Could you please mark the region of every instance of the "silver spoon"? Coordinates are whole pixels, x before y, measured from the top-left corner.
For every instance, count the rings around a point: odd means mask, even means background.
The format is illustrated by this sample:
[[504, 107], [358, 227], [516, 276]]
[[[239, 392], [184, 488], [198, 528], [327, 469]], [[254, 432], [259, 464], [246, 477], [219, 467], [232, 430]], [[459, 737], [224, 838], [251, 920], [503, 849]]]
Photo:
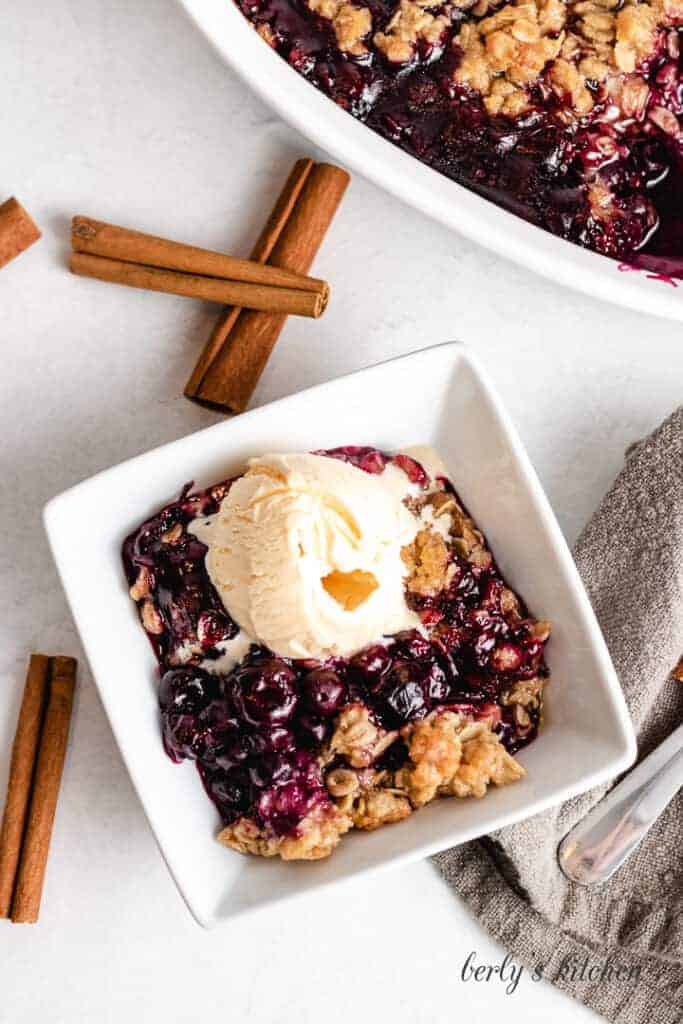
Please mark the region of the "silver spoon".
[[590, 885], [606, 881], [624, 862], [634, 850], [683, 784], [683, 725], [681, 725], [625, 778], [568, 833], [558, 846], [559, 867], [568, 879], [582, 885]]

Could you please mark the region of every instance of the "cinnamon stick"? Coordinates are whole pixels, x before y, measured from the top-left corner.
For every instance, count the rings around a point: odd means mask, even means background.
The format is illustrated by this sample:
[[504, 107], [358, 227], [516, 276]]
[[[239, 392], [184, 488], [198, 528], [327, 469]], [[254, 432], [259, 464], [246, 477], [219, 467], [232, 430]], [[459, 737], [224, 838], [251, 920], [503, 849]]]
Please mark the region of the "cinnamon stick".
[[265, 265], [254, 260], [243, 260], [225, 254], [188, 245], [77, 215], [72, 220], [72, 247], [74, 251], [137, 264], [236, 281], [315, 292], [326, 298], [329, 290], [327, 282], [276, 267]]
[[12, 197], [0, 205], [0, 268], [7, 264], [41, 237], [41, 232], [29, 214], [16, 198]]
[[[271, 313], [257, 313], [234, 307], [223, 311], [185, 389], [185, 396], [201, 404], [235, 413], [242, 412], [248, 403], [286, 320], [284, 316]], [[296, 164], [250, 257], [298, 273], [307, 273], [329, 227], [350, 179], [345, 171], [330, 164], [315, 164], [309, 160], [299, 160]]]
[[0, 917], [5, 918], [9, 917], [29, 805], [31, 789], [49, 681], [49, 658], [43, 655], [35, 654], [31, 656], [12, 750], [7, 795], [0, 832]]
[[50, 676], [49, 695], [39, 747], [30, 806], [11, 910], [12, 921], [16, 923], [34, 923], [38, 918], [51, 836], [65, 757], [75, 687], [76, 661], [72, 658], [58, 656], [50, 660]]
[[250, 309], [274, 312], [284, 315], [297, 315], [318, 318], [325, 310], [325, 300], [319, 292], [254, 284], [184, 273], [131, 263], [75, 251], [71, 256], [70, 268], [73, 273], [105, 281], [142, 289], [206, 300], [224, 304], [238, 304]]
[[[314, 165], [311, 159], [304, 158], [297, 160], [271, 213], [251, 253], [251, 259], [266, 264], [299, 198], [304, 185]], [[227, 341], [242, 311], [239, 307], [227, 307], [220, 316], [187, 384], [184, 392], [187, 397], [201, 402], [200, 392], [202, 383], [210, 367]], [[228, 405], [228, 411], [241, 411], [233, 409]]]

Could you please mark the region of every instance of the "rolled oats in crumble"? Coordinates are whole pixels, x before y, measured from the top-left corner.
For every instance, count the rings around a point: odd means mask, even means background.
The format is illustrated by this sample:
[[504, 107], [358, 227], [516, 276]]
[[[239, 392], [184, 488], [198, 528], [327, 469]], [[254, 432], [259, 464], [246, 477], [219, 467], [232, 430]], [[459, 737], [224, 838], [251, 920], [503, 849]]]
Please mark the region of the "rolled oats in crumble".
[[447, 14], [434, 15], [428, 8], [433, 8], [433, 4], [428, 1], [400, 0], [399, 6], [388, 24], [385, 32], [377, 32], [374, 37], [374, 44], [386, 57], [389, 61], [396, 63], [405, 63], [412, 59], [417, 43], [421, 40], [436, 44], [442, 37], [452, 22]]
[[368, 708], [360, 703], [345, 708], [338, 717], [329, 747], [331, 754], [346, 757], [350, 765], [356, 768], [368, 767], [393, 742], [397, 734], [393, 732], [388, 732], [372, 721]]

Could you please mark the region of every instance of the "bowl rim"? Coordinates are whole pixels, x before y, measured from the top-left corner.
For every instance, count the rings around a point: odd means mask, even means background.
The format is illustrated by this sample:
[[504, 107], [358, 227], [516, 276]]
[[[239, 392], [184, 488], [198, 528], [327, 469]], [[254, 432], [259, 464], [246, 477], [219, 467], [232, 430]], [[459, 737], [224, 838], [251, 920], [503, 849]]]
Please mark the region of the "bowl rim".
[[[303, 397], [334, 390], [340, 382], [380, 373], [393, 364], [452, 352], [452, 366], [457, 361], [474, 372], [478, 386], [491, 404], [497, 429], [510, 446], [514, 462], [522, 474], [524, 486], [530, 493], [543, 529], [548, 534], [565, 574], [566, 585], [579, 603], [582, 622], [599, 663], [599, 669], [612, 714], [615, 739], [602, 765], [586, 771], [578, 781], [560, 787], [551, 795], [532, 798], [524, 808], [498, 812], [490, 828], [500, 828], [545, 810], [612, 778], [630, 766], [636, 755], [635, 735], [619, 682], [598, 623], [568, 546], [529, 457], [502, 401], [477, 359], [460, 342], [447, 342], [386, 359], [263, 405], [239, 416], [242, 422], [278, 411], [284, 415]], [[82, 626], [75, 586], [69, 577], [76, 560], [62, 550], [60, 521], [63, 507], [68, 508], [75, 498], [102, 483], [103, 478], [153, 462], [161, 454], [195, 447], [210, 433], [229, 432], [231, 420], [224, 420], [134, 456], [99, 472], [67, 489], [48, 501], [43, 508], [43, 520], [53, 558], [96, 686], [122, 759], [161, 853], [178, 890], [195, 921], [206, 929], [234, 919], [243, 914], [265, 912], [272, 902], [239, 908], [224, 916], [203, 914], [193, 900], [174, 866], [170, 850], [164, 843], [155, 820], [155, 802], [142, 785], [142, 774], [128, 757], [129, 743], [117, 720], [115, 695], [110, 686], [101, 683], [94, 665], [100, 660], [99, 644]], [[445, 841], [428, 835], [418, 848], [403, 849], [391, 858], [363, 868], [360, 877], [369, 877], [373, 872], [399, 866], [434, 854], [452, 843], [460, 844], [483, 833], [477, 825], [471, 828], [460, 827], [457, 838]], [[354, 882], [355, 873], [325, 880], [303, 891], [294, 888], [277, 896], [273, 903], [302, 898], [331, 886]], [[121, 523], [121, 537], [127, 527]]]
[[177, 0], [194, 23], [199, 27], [225, 61], [263, 100], [304, 136], [364, 177], [435, 220], [463, 234], [476, 243], [552, 281], [623, 307], [675, 320], [683, 320], [683, 283], [604, 257], [558, 237], [495, 205], [415, 159], [356, 120], [303, 78], [259, 37], [232, 0]]

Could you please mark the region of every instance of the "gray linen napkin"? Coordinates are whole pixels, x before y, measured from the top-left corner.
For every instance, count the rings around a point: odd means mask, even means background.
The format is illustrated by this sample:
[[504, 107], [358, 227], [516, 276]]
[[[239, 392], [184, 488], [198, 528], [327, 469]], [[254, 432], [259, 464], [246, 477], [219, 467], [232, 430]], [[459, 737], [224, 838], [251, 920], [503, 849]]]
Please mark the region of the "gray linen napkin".
[[[561, 838], [609, 789], [604, 786], [481, 840], [445, 852], [434, 858], [439, 869], [491, 935], [507, 947], [516, 963], [541, 970], [545, 978], [616, 1024], [673, 1024], [683, 1021], [683, 799], [680, 792], [624, 867], [608, 883], [593, 889], [568, 883], [557, 867], [556, 848]], [[683, 406], [648, 438], [629, 449], [625, 466], [576, 545], [575, 558], [607, 641], [638, 734], [639, 756], [643, 757], [683, 720], [683, 684], [670, 676], [683, 651]]]

